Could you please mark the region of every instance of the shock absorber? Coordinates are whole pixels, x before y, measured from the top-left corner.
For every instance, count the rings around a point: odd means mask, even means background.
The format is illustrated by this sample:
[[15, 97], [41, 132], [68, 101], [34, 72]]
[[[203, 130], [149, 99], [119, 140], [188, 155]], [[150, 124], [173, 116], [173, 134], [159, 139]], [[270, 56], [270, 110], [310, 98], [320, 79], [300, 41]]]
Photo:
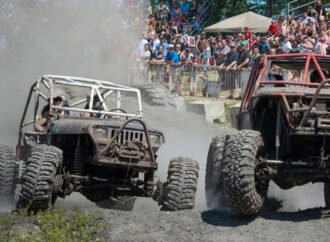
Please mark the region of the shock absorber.
[[77, 144], [75, 151], [73, 165], [73, 174], [78, 175], [83, 175], [84, 170], [85, 162], [87, 156], [85, 151], [84, 150], [82, 146], [81, 148], [80, 136], [79, 136]]

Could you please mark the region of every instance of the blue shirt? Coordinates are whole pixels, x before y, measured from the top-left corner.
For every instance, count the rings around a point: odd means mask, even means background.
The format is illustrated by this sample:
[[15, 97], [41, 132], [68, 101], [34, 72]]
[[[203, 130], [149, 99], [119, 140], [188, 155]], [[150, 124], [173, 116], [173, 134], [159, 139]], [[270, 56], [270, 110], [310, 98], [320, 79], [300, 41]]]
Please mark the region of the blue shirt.
[[165, 43], [159, 43], [156, 47], [156, 49], [157, 53], [159, 50], [159, 46], [162, 45], [163, 45], [164, 49], [164, 53], [167, 54], [168, 50], [168, 45], [169, 47], [168, 43], [164, 42]]
[[183, 13], [185, 13], [189, 10], [190, 6], [190, 4], [188, 3], [185, 4], [181, 3], [180, 5], [180, 9], [181, 8]]
[[177, 51], [173, 51], [172, 53], [172, 55], [169, 51], [166, 56], [166, 60], [169, 61], [173, 60], [175, 64], [176, 63], [179, 63], [180, 61], [180, 59], [177, 53], [175, 52]]

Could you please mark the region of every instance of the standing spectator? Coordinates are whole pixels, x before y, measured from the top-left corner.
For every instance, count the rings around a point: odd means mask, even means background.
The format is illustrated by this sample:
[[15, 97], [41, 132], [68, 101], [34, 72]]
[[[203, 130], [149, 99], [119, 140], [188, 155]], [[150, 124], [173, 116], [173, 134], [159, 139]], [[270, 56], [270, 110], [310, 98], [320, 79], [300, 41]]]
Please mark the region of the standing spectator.
[[301, 21], [302, 23], [307, 25], [309, 23], [308, 19], [309, 21], [310, 17], [308, 17], [307, 12], [304, 12], [302, 18], [301, 16]]
[[278, 36], [280, 35], [279, 31], [279, 27], [275, 20], [272, 20], [272, 22], [268, 29], [268, 34], [274, 36]]
[[226, 40], [222, 40], [221, 43], [221, 47], [219, 47], [215, 50], [214, 55], [215, 61], [217, 66], [219, 66], [224, 63], [225, 59], [226, 59], [227, 55], [230, 51], [230, 47], [227, 45]]
[[237, 51], [238, 52], [237, 67], [236, 65], [235, 70], [241, 70], [241, 68], [249, 66], [248, 65], [251, 57], [250, 56], [250, 51], [246, 48], [247, 46], [245, 41], [242, 41]]
[[260, 51], [261, 54], [265, 54], [269, 53], [270, 47], [269, 43], [269, 39], [267, 37], [263, 37], [263, 41], [261, 45], [260, 44], [261, 48]]
[[175, 51], [180, 58], [182, 52], [181, 49], [182, 51], [181, 47], [182, 48], [180, 43], [176, 43], [175, 46]]
[[312, 6], [308, 6], [308, 8], [307, 13], [308, 17], [312, 17], [314, 20], [316, 13], [316, 12], [313, 8]]
[[232, 44], [228, 47], [230, 47], [230, 52], [228, 54], [226, 59], [224, 63], [219, 66], [219, 68], [220, 70], [226, 68], [226, 71], [228, 71], [233, 68], [234, 68], [237, 62], [238, 58], [238, 53], [236, 52], [236, 48], [234, 44]]
[[260, 56], [260, 52], [259, 47], [255, 45], [253, 48], [251, 56], [251, 60], [249, 64], [248, 65], [249, 70], [251, 70], [255, 62], [256, 58]]
[[288, 54], [292, 48], [291, 42], [289, 41], [289, 37], [287, 36], [285, 36], [284, 41], [282, 44], [282, 49], [283, 53]]
[[161, 83], [162, 85], [163, 79], [161, 77], [164, 72], [163, 67], [164, 66], [159, 64], [161, 63], [165, 63], [165, 58], [166, 56], [164, 52], [164, 47], [161, 45], [160, 44], [158, 52], [156, 53], [155, 54], [152, 61], [153, 64], [157, 64], [152, 66], [155, 68], [156, 74], [156, 81]]
[[204, 32], [201, 33], [201, 37], [196, 43], [196, 49], [198, 57], [198, 58], [203, 59], [203, 58], [202, 54], [203, 55], [206, 48], [206, 44], [207, 40], [206, 37], [206, 33]]
[[148, 43], [144, 45], [144, 51], [140, 53], [141, 64], [140, 68], [143, 72], [143, 77], [145, 81], [147, 78], [148, 71], [148, 67], [151, 55], [150, 46]]
[[193, 17], [191, 16], [195, 16], [197, 15], [199, 6], [196, 2], [196, 0], [193, 0], [190, 10], [190, 16]]
[[326, 16], [326, 11], [324, 6], [321, 1], [322, 0], [318, 0], [316, 4], [315, 9], [317, 13], [319, 18], [322, 16], [326, 17], [324, 16]]
[[174, 46], [172, 45], [170, 45], [168, 49], [168, 52], [165, 59], [166, 61], [166, 73], [170, 73], [173, 83], [175, 83], [175, 90], [180, 96], [181, 94], [181, 79], [179, 79], [177, 78], [177, 74], [178, 64], [180, 64], [180, 59], [176, 52], [174, 50]]
[[193, 16], [190, 22], [189, 23], [189, 27], [190, 33], [194, 31], [197, 32], [199, 32], [198, 22], [197, 21], [196, 16]]
[[318, 35], [319, 49], [320, 54], [325, 55], [326, 55], [326, 50], [328, 46], [329, 37], [328, 37], [323, 29], [321, 29]]
[[168, 45], [165, 41], [165, 37], [164, 36], [160, 36], [160, 42], [157, 46], [156, 48], [156, 52], [160, 51], [159, 50], [159, 46], [162, 45], [164, 47], [164, 51], [165, 55], [167, 54], [168, 50]]
[[279, 34], [285, 36], [287, 31], [287, 23], [283, 14], [281, 14], [278, 20], [278, 28]]
[[246, 27], [245, 29], [245, 33], [244, 31], [246, 38], [246, 40], [251, 40], [252, 38], [252, 34], [248, 27]]
[[180, 4], [180, 8], [182, 9], [183, 14], [187, 16], [189, 12], [190, 6], [190, 4], [186, 2], [188, 1], [186, 0], [182, 0], [184, 1]]

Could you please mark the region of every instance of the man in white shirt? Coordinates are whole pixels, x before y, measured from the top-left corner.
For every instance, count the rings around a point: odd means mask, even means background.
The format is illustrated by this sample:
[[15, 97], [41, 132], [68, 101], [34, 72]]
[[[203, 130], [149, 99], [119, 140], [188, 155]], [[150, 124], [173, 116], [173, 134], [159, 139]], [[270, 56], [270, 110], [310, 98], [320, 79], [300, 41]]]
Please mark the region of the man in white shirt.
[[292, 48], [292, 46], [289, 40], [289, 38], [290, 37], [286, 36], [283, 43], [282, 44], [282, 49], [283, 53], [287, 54], [288, 53], [289, 53]]

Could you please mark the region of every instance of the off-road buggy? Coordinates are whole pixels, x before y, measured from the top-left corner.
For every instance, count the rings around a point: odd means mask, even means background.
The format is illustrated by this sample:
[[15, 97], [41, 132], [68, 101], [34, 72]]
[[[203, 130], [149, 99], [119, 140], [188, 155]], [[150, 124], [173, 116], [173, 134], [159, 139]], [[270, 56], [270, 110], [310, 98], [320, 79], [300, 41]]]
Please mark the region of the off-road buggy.
[[307, 53], [299, 54], [275, 55], [261, 57], [257, 59], [252, 69], [239, 113], [236, 117], [238, 130], [234, 135], [216, 136], [210, 146], [207, 160], [206, 179], [205, 185], [207, 202], [210, 207], [228, 206], [233, 212], [246, 215], [255, 214], [262, 208], [267, 194], [269, 181], [273, 180], [280, 188], [286, 189], [312, 182], [324, 182], [324, 189], [326, 206], [330, 206], [330, 100], [329, 72], [330, 68], [330, 56]]
[[[143, 119], [142, 105], [140, 91], [134, 88], [118, 85], [108, 82], [82, 78], [50, 75], [45, 75], [32, 85], [28, 97], [20, 124], [18, 144], [16, 148], [16, 156], [11, 148], [7, 146], [0, 146], [0, 197], [12, 199], [17, 184], [22, 184], [17, 204], [17, 208], [27, 208], [32, 211], [43, 210], [54, 204], [57, 197], [64, 197], [74, 192], [79, 192], [91, 201], [102, 207], [117, 207], [122, 204], [125, 209], [132, 209], [134, 197], [152, 197], [166, 210], [193, 209], [198, 175], [198, 163], [192, 159], [180, 157], [170, 160], [167, 183], [163, 183], [155, 180], [155, 171], [157, 170], [156, 153], [165, 140], [162, 132], [155, 129], [148, 129]], [[49, 112], [45, 114], [47, 121], [44, 126], [45, 132], [35, 129], [41, 117], [41, 113], [45, 108]], [[56, 106], [52, 101], [59, 97], [62, 103]]]

